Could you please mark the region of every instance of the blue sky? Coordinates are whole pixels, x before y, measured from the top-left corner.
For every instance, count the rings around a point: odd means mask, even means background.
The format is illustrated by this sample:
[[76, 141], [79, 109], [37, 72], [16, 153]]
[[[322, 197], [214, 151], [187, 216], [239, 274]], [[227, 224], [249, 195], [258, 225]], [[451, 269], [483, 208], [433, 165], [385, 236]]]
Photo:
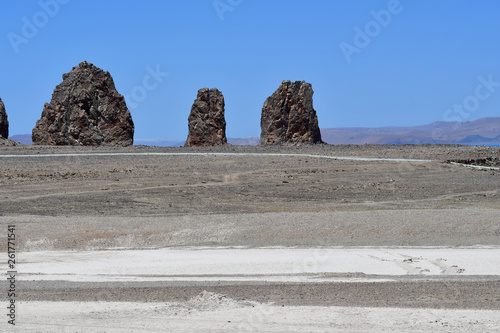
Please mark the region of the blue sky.
[[[261, 108], [265, 99], [277, 89], [282, 80], [305, 80], [313, 85], [315, 106], [321, 128], [366, 126], [419, 125], [441, 120], [471, 121], [475, 119], [500, 115], [500, 1], [430, 0], [358, 0], [336, 0], [297, 1], [291, 0], [195, 0], [191, 1], [169, 0], [122, 1], [98, 0], [3, 1], [0, 16], [0, 95], [6, 106], [12, 134], [30, 133], [41, 114], [44, 103], [50, 101], [53, 90], [62, 80], [62, 75], [84, 60], [110, 72], [120, 93], [126, 96], [136, 128], [135, 139], [160, 138], [185, 139], [187, 135], [187, 119], [198, 89], [205, 87], [217, 87], [225, 95], [228, 138], [259, 136]], [[143, 81], [151, 71], [159, 73], [156, 80]]]

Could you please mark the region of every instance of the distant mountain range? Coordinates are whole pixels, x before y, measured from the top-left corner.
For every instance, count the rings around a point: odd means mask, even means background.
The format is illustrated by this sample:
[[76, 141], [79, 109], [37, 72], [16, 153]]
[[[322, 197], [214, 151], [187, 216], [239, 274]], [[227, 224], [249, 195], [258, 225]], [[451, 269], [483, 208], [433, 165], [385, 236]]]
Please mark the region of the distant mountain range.
[[16, 134], [18, 135], [13, 135], [8, 138], [10, 139], [23, 144], [30, 145], [32, 144], [32, 138], [31, 134]]
[[326, 142], [332, 144], [442, 144], [466, 144], [471, 145], [494, 144], [500, 144], [500, 117], [490, 117], [488, 118], [482, 118], [474, 121], [458, 122], [446, 122], [438, 121], [427, 125], [407, 127], [389, 127], [367, 128], [358, 127], [348, 128], [339, 128], [321, 129], [322, 139]]
[[[322, 140], [327, 143], [333, 144], [444, 144], [487, 145], [500, 145], [500, 117], [489, 117], [479, 119], [474, 121], [458, 122], [445, 122], [439, 121], [427, 125], [403, 127], [380, 127], [374, 128], [356, 127], [334, 128], [321, 129]], [[183, 146], [185, 141], [171, 139], [162, 138], [158, 139], [135, 139], [133, 144], [140, 145], [167, 147]], [[259, 141], [259, 137], [250, 137], [248, 138], [228, 138], [228, 142], [234, 145], [258, 145]], [[9, 139], [25, 144], [31, 144], [31, 134], [24, 134], [22, 135], [13, 135]]]
[[[181, 141], [173, 139], [135, 139], [134, 142], [135, 145], [145, 145], [149, 146], [168, 147], [173, 147], [184, 146], [185, 140]], [[245, 145], [254, 146], [259, 144], [260, 138], [256, 137], [251, 137], [249, 138], [228, 138], [228, 143], [235, 145]]]
[[[329, 144], [394, 144], [398, 145], [403, 144], [454, 144], [477, 145], [500, 145], [500, 117], [491, 117], [465, 122], [447, 122], [439, 121], [427, 125], [402, 127], [384, 127], [370, 128], [360, 127], [338, 128], [331, 128], [321, 129], [322, 140]], [[256, 145], [260, 142], [258, 136], [245, 139], [237, 139], [227, 140], [236, 145]]]
[[156, 146], [159, 147], [175, 147], [184, 146], [185, 142], [185, 140], [182, 141], [174, 139], [164, 138], [160, 138], [156, 139], [134, 139], [134, 145]]

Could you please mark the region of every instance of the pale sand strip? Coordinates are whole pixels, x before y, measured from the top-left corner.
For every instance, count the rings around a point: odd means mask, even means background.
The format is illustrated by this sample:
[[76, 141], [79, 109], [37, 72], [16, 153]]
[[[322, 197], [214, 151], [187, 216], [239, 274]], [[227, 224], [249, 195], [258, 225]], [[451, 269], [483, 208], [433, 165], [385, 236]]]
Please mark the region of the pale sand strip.
[[166, 248], [150, 250], [59, 251], [22, 252], [18, 254], [19, 261], [18, 270], [19, 278], [27, 280], [64, 280], [86, 282], [121, 281], [194, 281], [207, 280], [207, 276], [213, 276], [222, 281], [247, 280], [305, 282], [336, 281], [319, 275], [330, 274], [360, 273], [372, 275], [396, 276], [413, 275], [431, 276], [470, 275], [500, 275], [500, 247], [454, 248], [425, 247], [321, 248], [231, 248], [189, 247], [187, 248]]
[[265, 304], [219, 299], [219, 302], [208, 299], [181, 303], [65, 302], [20, 302], [16, 328], [16, 332], [178, 332], [356, 332], [382, 332], [395, 331], [404, 333], [413, 332], [498, 332], [500, 328], [500, 311], [480, 310], [460, 310], [340, 307], [314, 307], [309, 306], [281, 307]]

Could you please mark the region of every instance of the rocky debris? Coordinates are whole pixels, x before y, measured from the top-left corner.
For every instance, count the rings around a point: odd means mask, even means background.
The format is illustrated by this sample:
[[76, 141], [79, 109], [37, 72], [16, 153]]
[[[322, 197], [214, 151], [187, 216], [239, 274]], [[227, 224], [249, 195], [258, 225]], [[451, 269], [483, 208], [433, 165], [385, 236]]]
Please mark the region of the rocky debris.
[[287, 80], [282, 82], [280, 86], [265, 102], [262, 109], [260, 145], [286, 144], [317, 143], [322, 143], [316, 112], [313, 107], [313, 93], [312, 85], [303, 81], [298, 81], [292, 82]]
[[225, 104], [223, 94], [216, 88], [209, 89], [203, 88], [198, 91], [197, 97], [193, 104], [188, 120], [189, 133], [185, 145], [187, 147], [214, 146], [222, 145], [227, 143], [226, 132], [226, 123], [224, 114], [225, 112]]
[[9, 125], [5, 108], [5, 106], [1, 98], [0, 99], [0, 137], [2, 137], [6, 139], [8, 139], [9, 131]]
[[21, 145], [21, 144], [10, 139], [6, 139], [1, 136], [0, 137], [0, 146], [17, 146]]
[[455, 163], [467, 165], [481, 166], [490, 167], [500, 167], [500, 158], [496, 157], [488, 157], [486, 158], [473, 159], [453, 160], [449, 160], [446, 162], [451, 163]]
[[33, 144], [37, 145], [116, 145], [127, 146], [133, 144], [134, 124], [124, 98], [116, 89], [111, 75], [90, 63], [84, 61], [63, 76], [63, 81], [55, 89], [50, 103], [46, 103], [41, 116], [32, 132]]

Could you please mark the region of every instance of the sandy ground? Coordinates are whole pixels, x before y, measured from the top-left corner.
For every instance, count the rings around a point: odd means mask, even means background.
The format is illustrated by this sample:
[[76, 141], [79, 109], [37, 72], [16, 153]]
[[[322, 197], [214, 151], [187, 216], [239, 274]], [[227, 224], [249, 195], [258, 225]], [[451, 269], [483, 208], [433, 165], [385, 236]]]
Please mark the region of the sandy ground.
[[[93, 303], [69, 302], [23, 302], [20, 317], [21, 324], [17, 328], [17, 332], [180, 332], [312, 332], [438, 332], [499, 332], [498, 311], [419, 309], [300, 306], [292, 307], [280, 307], [272, 305], [232, 300], [216, 294], [201, 294], [186, 302], [172, 303], [97, 302]], [[60, 318], [66, 318], [63, 323]]]
[[[235, 332], [242, 331], [285, 332], [494, 332], [500, 330], [500, 170], [462, 166], [448, 161], [485, 163], [496, 169], [500, 147], [425, 146], [320, 146], [310, 147], [227, 147], [200, 149], [40, 147], [6, 146], [0, 149], [0, 225], [16, 224], [18, 286], [17, 329], [0, 323], [0, 331], [39, 332], [136, 332], [140, 331], [203, 332]], [[0, 246], [8, 245], [3, 237]]]
[[470, 275], [479, 276], [500, 275], [500, 248], [333, 248], [312, 249], [280, 248], [169, 248], [150, 250], [65, 251], [24, 252], [18, 258], [23, 262], [19, 272], [25, 280], [63, 280], [88, 282], [135, 281], [247, 281], [316, 282], [336, 281], [337, 274], [358, 273], [369, 275]]

